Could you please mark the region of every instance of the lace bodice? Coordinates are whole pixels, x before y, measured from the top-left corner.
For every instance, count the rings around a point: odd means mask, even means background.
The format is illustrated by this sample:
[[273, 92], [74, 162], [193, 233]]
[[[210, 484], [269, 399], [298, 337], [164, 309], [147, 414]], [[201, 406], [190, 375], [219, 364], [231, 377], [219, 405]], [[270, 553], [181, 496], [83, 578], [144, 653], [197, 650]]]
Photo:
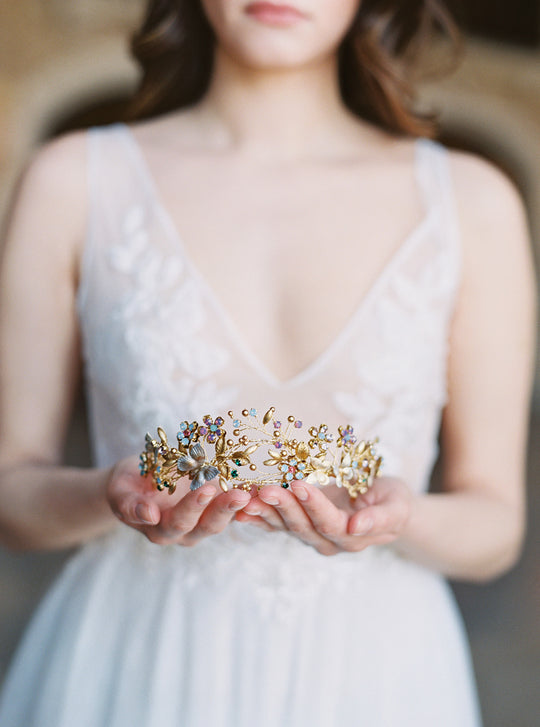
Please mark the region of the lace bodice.
[[180, 422], [253, 406], [263, 411], [270, 405], [316, 425], [324, 421], [331, 427], [351, 423], [362, 437], [379, 436], [387, 474], [399, 475], [417, 491], [425, 490], [436, 453], [441, 410], [446, 400], [448, 329], [459, 277], [459, 244], [446, 151], [442, 146], [422, 138], [415, 143], [416, 178], [425, 202], [425, 218], [397, 249], [348, 322], [327, 349], [301, 373], [281, 384], [251, 350], [190, 258], [158, 194], [137, 142], [126, 125], [116, 125], [89, 131], [90, 217], [82, 264], [78, 306], [82, 328], [92, 435], [96, 463], [103, 466], [141, 450], [143, 434], [160, 426], [174, 435]]

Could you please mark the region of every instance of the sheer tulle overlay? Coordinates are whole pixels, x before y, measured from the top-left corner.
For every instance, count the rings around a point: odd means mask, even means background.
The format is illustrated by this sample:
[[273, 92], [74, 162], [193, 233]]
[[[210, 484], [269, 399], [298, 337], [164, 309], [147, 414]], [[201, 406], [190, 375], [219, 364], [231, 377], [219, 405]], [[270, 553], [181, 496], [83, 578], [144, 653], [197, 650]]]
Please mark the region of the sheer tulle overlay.
[[[389, 545], [327, 558], [285, 533], [269, 533], [235, 522], [229, 529], [193, 548], [156, 546], [120, 523], [114, 532], [81, 548], [67, 564], [33, 618], [8, 675], [0, 705], [1, 727], [347, 727], [478, 727], [480, 723], [468, 651], [461, 620], [444, 578], [399, 556]], [[448, 330], [460, 274], [460, 249], [446, 149], [431, 141], [416, 141], [416, 177], [427, 208], [426, 217], [399, 247], [347, 323], [327, 349], [299, 375], [280, 383], [253, 353], [190, 258], [158, 194], [138, 145], [124, 124], [89, 131], [89, 187], [91, 210], [77, 302], [83, 338], [92, 440], [96, 465], [105, 466], [140, 450], [143, 434], [159, 426], [176, 433], [180, 418], [191, 420], [253, 405], [263, 411], [269, 404], [312, 423], [352, 424], [361, 436], [379, 435], [386, 473], [400, 476], [418, 492], [425, 491], [437, 452], [437, 433], [446, 396]], [[178, 317], [182, 310], [183, 337], [163, 334]]]

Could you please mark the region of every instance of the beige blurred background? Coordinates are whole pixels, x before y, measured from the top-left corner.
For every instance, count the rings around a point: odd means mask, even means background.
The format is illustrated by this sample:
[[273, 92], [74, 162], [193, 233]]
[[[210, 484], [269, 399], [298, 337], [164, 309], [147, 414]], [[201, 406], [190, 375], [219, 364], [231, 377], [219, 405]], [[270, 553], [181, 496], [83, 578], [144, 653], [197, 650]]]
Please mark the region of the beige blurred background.
[[[138, 76], [128, 54], [126, 40], [140, 17], [144, 0], [0, 0], [0, 229], [3, 224], [18, 175], [34, 148], [52, 135], [70, 128], [110, 122], [120, 117]], [[527, 203], [536, 262], [540, 260], [540, 16], [537, 0], [462, 0], [457, 9], [468, 25], [466, 52], [461, 67], [445, 80], [421, 85], [421, 104], [436, 108], [442, 116], [442, 142], [481, 153], [501, 166], [517, 182]], [[530, 527], [522, 562], [509, 574], [489, 585], [455, 587], [470, 637], [486, 727], [530, 727], [540, 723], [540, 539], [538, 535], [540, 500], [537, 484], [540, 471], [540, 372], [537, 368], [529, 454]], [[35, 604], [65, 560], [66, 554], [14, 554], [0, 550], [0, 680]], [[79, 401], [65, 455], [70, 463], [86, 465], [89, 461], [83, 402]]]

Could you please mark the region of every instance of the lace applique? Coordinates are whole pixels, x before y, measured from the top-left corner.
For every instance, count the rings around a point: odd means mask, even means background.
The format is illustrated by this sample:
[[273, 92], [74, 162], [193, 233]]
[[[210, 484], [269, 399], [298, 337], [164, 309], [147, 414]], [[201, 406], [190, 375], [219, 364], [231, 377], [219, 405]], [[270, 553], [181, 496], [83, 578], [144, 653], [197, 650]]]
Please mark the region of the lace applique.
[[[383, 294], [379, 296], [370, 312], [368, 330], [363, 330], [362, 338], [351, 346], [351, 361], [357, 375], [357, 388], [354, 392], [339, 390], [334, 393], [333, 400], [338, 411], [360, 431], [370, 436], [377, 435], [381, 441], [380, 450], [385, 462], [385, 473], [397, 474], [401, 471], [404, 453], [410, 455], [415, 441], [420, 439], [426, 426], [426, 411], [438, 410], [446, 400], [445, 376], [446, 332], [436, 311], [448, 304], [448, 269], [444, 266], [445, 256], [438, 251], [422, 258], [422, 248], [413, 260], [406, 263], [415, 265], [415, 274], [406, 274], [401, 270], [390, 279]], [[419, 441], [418, 446], [424, 448], [424, 443]]]
[[110, 377], [115, 389], [115, 398], [126, 413], [144, 426], [149, 422], [164, 423], [170, 421], [172, 409], [176, 416], [192, 417], [219, 408], [227, 408], [238, 393], [235, 386], [218, 387], [214, 377], [229, 363], [230, 353], [205, 335], [206, 312], [195, 281], [188, 274], [179, 254], [163, 252], [151, 242], [149, 214], [143, 206], [137, 205], [128, 209], [121, 226], [121, 240], [107, 251], [109, 264], [114, 271], [130, 279], [128, 286], [121, 286], [102, 339], [105, 360], [100, 362], [100, 370], [107, 371], [109, 366], [118, 367], [126, 355], [119, 347], [121, 343], [127, 353], [122, 375]]

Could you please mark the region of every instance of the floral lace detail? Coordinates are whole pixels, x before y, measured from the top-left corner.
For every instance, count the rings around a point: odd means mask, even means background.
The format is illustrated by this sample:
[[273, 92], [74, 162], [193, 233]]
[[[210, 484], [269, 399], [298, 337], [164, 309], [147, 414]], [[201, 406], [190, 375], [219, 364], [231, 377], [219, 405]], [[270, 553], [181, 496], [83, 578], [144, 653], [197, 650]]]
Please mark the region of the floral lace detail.
[[[424, 247], [415, 250], [408, 263], [414, 272], [409, 275], [400, 274], [392, 276], [370, 310], [369, 322], [361, 338], [352, 345], [350, 354], [357, 376], [357, 387], [355, 391], [336, 390], [333, 397], [335, 406], [358, 430], [377, 434], [381, 440], [380, 451], [384, 458], [384, 474], [402, 474], [405, 453], [411, 454], [415, 447], [425, 448], [422, 438], [426, 425], [426, 411], [439, 411], [446, 400], [445, 374], [447, 349], [447, 330], [441, 324], [449, 303], [447, 250], [442, 246], [426, 256]], [[438, 309], [441, 315], [433, 314]]]
[[110, 378], [117, 400], [127, 420], [140, 423], [140, 433], [148, 423], [169, 423], [173, 409], [178, 417], [195, 417], [204, 412], [228, 407], [238, 392], [235, 386], [218, 387], [215, 377], [229, 362], [230, 353], [205, 335], [206, 313], [195, 281], [187, 274], [181, 255], [152, 246], [151, 235], [152, 215], [140, 204], [127, 209], [122, 223], [120, 241], [107, 250], [108, 261], [114, 271], [130, 280], [111, 307], [109, 324], [102, 337], [102, 358], [98, 367], [103, 373], [118, 367], [118, 345], [124, 347], [122, 373]]

